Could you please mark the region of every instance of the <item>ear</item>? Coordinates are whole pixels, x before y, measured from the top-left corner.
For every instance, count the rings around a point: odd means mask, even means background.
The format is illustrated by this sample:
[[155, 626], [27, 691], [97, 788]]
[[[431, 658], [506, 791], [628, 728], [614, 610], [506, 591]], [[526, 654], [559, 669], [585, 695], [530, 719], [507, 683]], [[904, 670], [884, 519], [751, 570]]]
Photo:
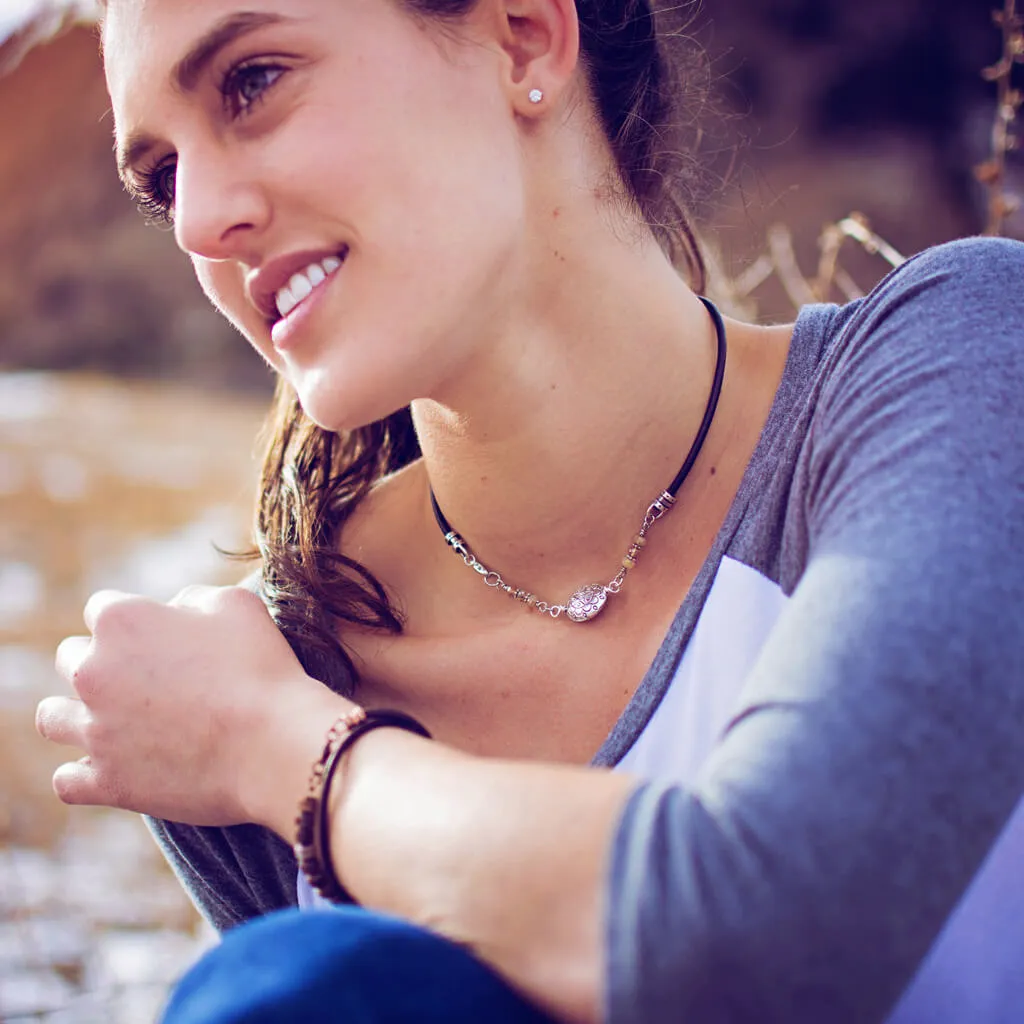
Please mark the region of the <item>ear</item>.
[[533, 117], [549, 109], [565, 91], [575, 74], [579, 57], [579, 24], [574, 0], [498, 0], [495, 4], [499, 18], [499, 42], [506, 58], [504, 83], [516, 112]]

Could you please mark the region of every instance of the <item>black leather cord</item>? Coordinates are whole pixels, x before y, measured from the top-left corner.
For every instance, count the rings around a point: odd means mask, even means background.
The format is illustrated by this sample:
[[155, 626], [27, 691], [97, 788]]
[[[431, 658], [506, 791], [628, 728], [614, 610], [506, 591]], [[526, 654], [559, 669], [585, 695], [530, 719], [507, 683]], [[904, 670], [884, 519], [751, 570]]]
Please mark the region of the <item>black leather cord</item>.
[[[699, 296], [700, 300], [706, 307], [710, 315], [716, 332], [717, 350], [716, 365], [712, 385], [702, 421], [692, 445], [679, 471], [665, 492], [674, 497], [687, 477], [698, 457], [706, 439], [715, 415], [723, 384], [727, 350], [725, 325], [718, 309], [710, 300], [703, 296]], [[430, 488], [430, 498], [434, 517], [443, 535], [447, 536], [454, 531], [439, 507], [432, 488]]]

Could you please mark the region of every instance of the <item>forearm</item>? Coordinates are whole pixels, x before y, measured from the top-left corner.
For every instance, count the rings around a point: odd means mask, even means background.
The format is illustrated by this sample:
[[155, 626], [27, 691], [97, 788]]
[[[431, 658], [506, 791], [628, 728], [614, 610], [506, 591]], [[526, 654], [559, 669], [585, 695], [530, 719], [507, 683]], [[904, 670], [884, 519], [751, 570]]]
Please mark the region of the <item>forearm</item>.
[[343, 777], [332, 795], [332, 850], [342, 882], [366, 905], [403, 916], [468, 945], [526, 995], [562, 1020], [593, 1021], [600, 1019], [604, 973], [603, 924], [608, 855], [617, 822], [634, 781], [625, 776], [591, 770], [480, 759], [393, 729], [380, 729], [360, 739], [345, 762]]

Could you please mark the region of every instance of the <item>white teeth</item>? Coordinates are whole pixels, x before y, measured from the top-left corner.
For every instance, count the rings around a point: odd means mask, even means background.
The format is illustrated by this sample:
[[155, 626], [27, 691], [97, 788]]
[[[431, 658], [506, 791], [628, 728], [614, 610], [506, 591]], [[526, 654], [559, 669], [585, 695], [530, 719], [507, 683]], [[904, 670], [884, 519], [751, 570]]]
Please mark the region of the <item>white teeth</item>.
[[279, 314], [283, 317], [287, 315], [294, 307], [297, 304], [290, 291], [287, 285], [278, 291], [276, 298], [276, 302]]
[[313, 286], [307, 277], [300, 273], [296, 273], [290, 280], [288, 284], [291, 294], [297, 303], [306, 298], [313, 290]]
[[321, 261], [312, 263], [301, 272], [294, 274], [287, 284], [278, 291], [275, 296], [278, 313], [283, 319], [298, 305], [311, 294], [314, 289], [322, 284], [342, 266], [342, 260], [336, 257], [327, 257]]

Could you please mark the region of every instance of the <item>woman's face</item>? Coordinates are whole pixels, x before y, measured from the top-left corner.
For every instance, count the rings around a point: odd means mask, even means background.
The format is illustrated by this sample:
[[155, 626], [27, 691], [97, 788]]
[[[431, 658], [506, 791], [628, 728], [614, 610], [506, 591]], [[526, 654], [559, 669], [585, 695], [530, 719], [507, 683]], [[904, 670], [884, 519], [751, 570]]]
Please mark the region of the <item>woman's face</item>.
[[157, 207], [168, 206], [178, 245], [191, 256], [200, 284], [213, 303], [294, 386], [308, 415], [325, 427], [342, 430], [378, 419], [418, 397], [435, 397], [483, 339], [493, 335], [509, 305], [525, 235], [521, 149], [513, 109], [502, 80], [502, 50], [487, 39], [486, 2], [459, 28], [460, 42], [441, 36], [435, 24], [422, 24], [389, 0], [245, 0], [244, 8], [235, 0], [111, 0], [103, 35], [121, 171], [129, 187]]

